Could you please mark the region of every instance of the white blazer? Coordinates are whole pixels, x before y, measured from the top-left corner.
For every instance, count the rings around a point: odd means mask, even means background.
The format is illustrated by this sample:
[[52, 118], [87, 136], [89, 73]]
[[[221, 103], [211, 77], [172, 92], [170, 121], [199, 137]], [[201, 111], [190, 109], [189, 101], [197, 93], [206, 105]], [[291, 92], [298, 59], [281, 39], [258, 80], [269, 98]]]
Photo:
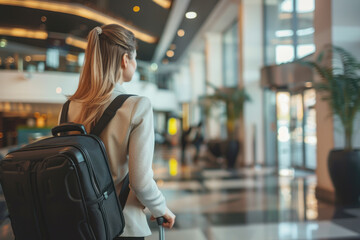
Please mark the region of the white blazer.
[[[118, 194], [119, 194], [123, 180], [129, 171], [130, 193], [123, 212], [125, 219], [125, 226], [124, 233], [120, 236], [129, 237], [143, 237], [151, 235], [144, 211], [146, 206], [154, 217], [163, 216], [167, 210], [165, 199], [159, 190], [156, 183], [153, 179], [153, 175], [152, 164], [154, 152], [154, 136], [153, 113], [151, 103], [147, 97], [133, 96], [128, 98], [102, 133], [100, 137], [104, 143], [108, 154], [110, 168]], [[82, 103], [71, 101], [68, 113], [68, 121], [72, 122], [77, 118], [81, 111]], [[111, 100], [115, 99], [116, 96], [127, 93], [120, 84], [117, 84], [112, 94]]]

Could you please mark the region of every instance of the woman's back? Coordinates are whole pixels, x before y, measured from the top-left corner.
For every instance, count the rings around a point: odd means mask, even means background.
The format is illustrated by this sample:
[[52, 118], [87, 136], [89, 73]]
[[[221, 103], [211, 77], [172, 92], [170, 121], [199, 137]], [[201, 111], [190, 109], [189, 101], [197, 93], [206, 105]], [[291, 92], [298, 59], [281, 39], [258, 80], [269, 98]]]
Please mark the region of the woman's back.
[[[109, 160], [109, 165], [118, 194], [119, 194], [123, 180], [129, 171], [131, 190], [124, 210], [125, 224], [124, 236], [147, 236], [151, 234], [150, 230], [147, 224], [146, 216], [143, 211], [145, 204], [153, 214], [161, 216], [166, 212], [166, 205], [161, 192], [157, 189], [155, 181], [153, 179], [152, 162], [154, 147], [154, 138], [152, 108], [149, 100], [144, 97], [133, 96], [129, 98], [117, 112], [100, 136], [106, 147]], [[70, 103], [68, 118], [69, 121], [73, 121], [77, 118], [84, 104], [74, 101]], [[116, 85], [111, 97], [111, 101], [117, 96], [126, 92], [120, 85]], [[134, 171], [129, 170], [129, 166]], [[111, 103], [109, 102], [106, 107]]]
[[[108, 155], [110, 168], [118, 193], [120, 192], [122, 181], [129, 172], [130, 193], [124, 210], [125, 224], [125, 229], [122, 236], [131, 237], [144, 237], [151, 234], [144, 211], [145, 205], [155, 218], [163, 216], [170, 222], [162, 225], [171, 228], [174, 223], [175, 217], [171, 211], [167, 209], [165, 200], [153, 179], [152, 162], [154, 147], [154, 137], [153, 114], [150, 102], [146, 97], [133, 96], [129, 98], [117, 112], [100, 136], [105, 145]], [[136, 58], [136, 40], [133, 33], [118, 25], [112, 24], [94, 28], [88, 35], [88, 45], [85, 52], [85, 60], [77, 91], [70, 98], [71, 102], [69, 107], [68, 120], [74, 122], [83, 124], [89, 133], [95, 125], [108, 105], [119, 95], [126, 93], [120, 84], [130, 81], [137, 67]]]

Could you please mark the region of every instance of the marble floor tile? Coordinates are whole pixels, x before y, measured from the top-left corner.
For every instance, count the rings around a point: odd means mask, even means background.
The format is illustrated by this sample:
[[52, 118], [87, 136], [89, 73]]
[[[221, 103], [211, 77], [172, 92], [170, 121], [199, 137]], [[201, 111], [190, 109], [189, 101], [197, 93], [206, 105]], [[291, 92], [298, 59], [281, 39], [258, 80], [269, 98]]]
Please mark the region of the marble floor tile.
[[261, 188], [265, 185], [263, 179], [259, 179], [245, 178], [247, 179], [243, 179], [225, 180], [215, 179], [205, 180], [204, 183], [205, 187], [209, 190], [234, 189], [239, 189], [243, 188], [247, 189], [252, 188]]
[[236, 226], [212, 227], [212, 232], [216, 240], [236, 240], [240, 239], [255, 240], [291, 240], [314, 239], [328, 238], [327, 239], [335, 238], [360, 237], [360, 234], [340, 226], [329, 221], [321, 221], [319, 222], [300, 222], [298, 223], [294, 222], [274, 224], [260, 224]]
[[203, 186], [197, 181], [182, 181], [184, 182], [176, 181], [165, 181], [167, 182], [161, 181], [163, 182], [157, 181], [158, 185], [161, 190], [190, 190], [195, 191], [202, 190], [203, 188]]
[[[205, 240], [207, 239], [204, 234], [200, 229], [191, 229], [181, 230], [177, 230], [171, 229], [173, 230], [165, 230], [165, 239], [170, 240]], [[159, 238], [159, 234], [157, 231], [153, 231], [152, 235], [148, 237], [146, 237], [146, 240], [158, 240]]]

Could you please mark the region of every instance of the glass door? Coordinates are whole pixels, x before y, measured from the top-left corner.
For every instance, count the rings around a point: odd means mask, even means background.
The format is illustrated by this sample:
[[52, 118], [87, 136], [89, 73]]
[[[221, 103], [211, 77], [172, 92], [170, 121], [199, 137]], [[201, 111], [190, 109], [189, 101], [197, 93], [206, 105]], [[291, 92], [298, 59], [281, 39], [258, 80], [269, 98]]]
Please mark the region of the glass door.
[[291, 148], [290, 141], [290, 130], [289, 132], [290, 126], [290, 92], [276, 92], [276, 104], [277, 126], [277, 139], [278, 147], [277, 145], [278, 157], [278, 165], [280, 169], [291, 168], [291, 156], [290, 152]]
[[316, 158], [317, 151], [316, 144], [317, 146], [316, 123], [316, 112], [315, 108], [316, 98], [316, 93], [314, 89], [310, 89], [305, 91], [304, 92], [304, 143], [305, 151], [304, 149], [305, 155], [305, 168], [315, 170], [317, 165]]
[[269, 89], [264, 89], [264, 102], [265, 120], [264, 118], [265, 124], [265, 147], [266, 151], [265, 160], [267, 166], [277, 166], [277, 132], [276, 105], [276, 93], [273, 91]]
[[290, 96], [290, 127], [291, 149], [291, 159], [293, 167], [297, 167], [304, 168], [304, 156], [303, 151], [304, 153], [303, 130], [303, 97], [301, 93]]

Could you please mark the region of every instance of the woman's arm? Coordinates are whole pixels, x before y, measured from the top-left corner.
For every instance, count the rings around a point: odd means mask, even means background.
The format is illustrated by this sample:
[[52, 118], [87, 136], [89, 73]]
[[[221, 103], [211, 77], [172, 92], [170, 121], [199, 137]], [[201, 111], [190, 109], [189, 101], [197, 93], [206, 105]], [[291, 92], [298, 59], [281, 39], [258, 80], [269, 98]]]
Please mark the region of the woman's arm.
[[166, 203], [164, 197], [158, 188], [153, 178], [152, 164], [154, 152], [154, 137], [153, 114], [151, 104], [148, 98], [142, 97], [137, 100], [137, 101], [133, 110], [131, 118], [131, 131], [129, 139], [129, 175], [130, 187], [135, 193], [140, 202], [150, 210], [154, 217], [159, 217], [164, 215], [167, 211]]

